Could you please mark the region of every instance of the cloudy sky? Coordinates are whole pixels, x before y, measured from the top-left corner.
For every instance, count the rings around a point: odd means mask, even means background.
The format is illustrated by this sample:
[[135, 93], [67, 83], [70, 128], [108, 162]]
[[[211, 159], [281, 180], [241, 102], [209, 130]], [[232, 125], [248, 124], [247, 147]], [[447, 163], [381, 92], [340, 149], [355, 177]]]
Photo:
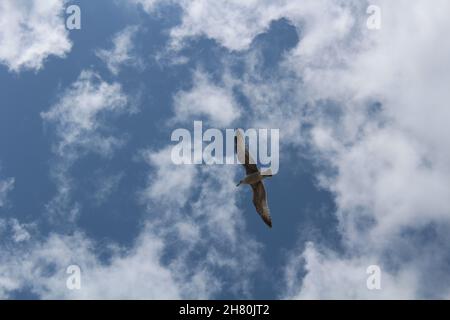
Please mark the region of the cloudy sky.
[[[16, 299], [157, 298], [374, 299], [450, 298], [450, 115], [450, 43], [446, 40], [450, 30], [450, 2], [443, 0], [370, 0], [253, 0], [247, 1], [167, 0], [77, 0], [1, 0], [0, 5], [0, 298]], [[280, 172], [266, 183], [274, 227], [270, 231], [255, 213], [249, 188], [235, 189], [244, 172], [238, 165], [174, 165], [171, 161], [171, 132], [177, 128], [191, 129], [197, 119], [209, 128], [280, 128]], [[66, 8], [74, 4], [81, 8], [81, 30], [66, 29]], [[66, 286], [67, 268], [73, 264], [81, 268], [81, 290], [71, 290]], [[367, 289], [367, 268], [374, 265], [381, 269], [381, 289]], [[371, 4], [381, 10], [380, 29], [367, 28]]]

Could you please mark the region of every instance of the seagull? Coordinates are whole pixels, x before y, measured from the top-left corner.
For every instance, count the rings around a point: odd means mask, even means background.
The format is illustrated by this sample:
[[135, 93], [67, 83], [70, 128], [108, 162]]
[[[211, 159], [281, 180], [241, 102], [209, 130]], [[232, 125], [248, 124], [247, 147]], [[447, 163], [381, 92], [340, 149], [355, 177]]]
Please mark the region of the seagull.
[[263, 173], [261, 173], [257, 166], [255, 161], [252, 158], [247, 147], [246, 147], [244, 138], [240, 130], [236, 130], [235, 141], [235, 153], [237, 154], [239, 162], [244, 166], [247, 176], [236, 185], [238, 187], [243, 184], [247, 184], [251, 186], [253, 191], [253, 203], [258, 213], [266, 224], [272, 229], [272, 222], [269, 209], [267, 203], [266, 191], [262, 180], [268, 177], [272, 177], [270, 169]]

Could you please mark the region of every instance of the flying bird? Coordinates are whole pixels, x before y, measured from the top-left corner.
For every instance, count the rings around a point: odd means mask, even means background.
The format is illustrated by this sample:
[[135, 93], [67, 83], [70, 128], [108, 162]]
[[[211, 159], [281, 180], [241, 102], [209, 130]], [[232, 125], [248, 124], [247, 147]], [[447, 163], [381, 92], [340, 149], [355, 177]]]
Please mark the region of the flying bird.
[[263, 181], [266, 177], [272, 177], [270, 169], [267, 172], [261, 173], [257, 166], [255, 161], [252, 158], [247, 147], [246, 147], [244, 138], [240, 130], [236, 130], [235, 141], [235, 153], [237, 154], [239, 162], [244, 166], [246, 173], [246, 177], [237, 184], [238, 187], [243, 184], [247, 184], [252, 187], [253, 195], [253, 203], [258, 213], [266, 224], [272, 229], [272, 222], [267, 202], [267, 196]]

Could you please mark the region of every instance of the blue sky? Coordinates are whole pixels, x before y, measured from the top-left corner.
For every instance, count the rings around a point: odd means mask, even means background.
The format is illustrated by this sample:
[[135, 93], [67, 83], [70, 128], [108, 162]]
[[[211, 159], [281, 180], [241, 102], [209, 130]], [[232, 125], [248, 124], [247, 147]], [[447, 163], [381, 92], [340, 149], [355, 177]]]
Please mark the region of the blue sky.
[[[443, 120], [448, 113], [445, 73], [436, 66], [449, 63], [429, 46], [447, 26], [439, 10], [418, 0], [411, 4], [376, 1], [383, 13], [382, 30], [367, 29], [367, 3], [332, 1], [257, 1], [247, 4], [231, 1], [214, 4], [203, 0], [162, 2], [149, 0], [87, 1], [31, 0], [20, 3], [7, 0], [0, 8], [5, 25], [0, 32], [0, 230], [0, 298], [80, 299], [89, 298], [265, 298], [445, 298], [449, 296], [447, 233], [449, 217], [448, 152], [443, 138], [447, 130]], [[251, 202], [251, 188], [236, 189], [235, 184], [244, 174], [241, 166], [175, 166], [170, 162], [171, 132], [177, 128], [193, 129], [193, 122], [201, 119], [210, 128], [280, 128], [280, 172], [266, 183], [274, 227], [270, 230], [262, 223]], [[65, 29], [65, 10], [71, 3], [81, 7], [81, 30]], [[382, 273], [382, 289], [370, 291], [366, 286], [368, 266], [378, 265]], [[81, 266], [81, 290], [69, 290], [66, 286], [68, 265]], [[409, 37], [408, 24], [416, 22], [424, 27], [416, 38]], [[402, 19], [401, 11], [410, 13], [410, 22]], [[433, 126], [424, 127], [422, 118]]]

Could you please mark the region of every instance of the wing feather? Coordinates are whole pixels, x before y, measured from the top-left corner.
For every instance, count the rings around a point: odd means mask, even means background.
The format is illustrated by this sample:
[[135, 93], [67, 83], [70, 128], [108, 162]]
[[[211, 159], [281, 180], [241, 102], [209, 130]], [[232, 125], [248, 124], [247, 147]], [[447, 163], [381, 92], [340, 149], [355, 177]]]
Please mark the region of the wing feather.
[[239, 130], [236, 131], [235, 140], [235, 153], [237, 154], [239, 162], [245, 167], [246, 173], [248, 175], [254, 173], [259, 172], [259, 170], [256, 164], [256, 163], [250, 154], [248, 148], [246, 147], [244, 138]]
[[270, 211], [268, 207], [266, 193], [264, 185], [262, 181], [259, 182], [251, 185], [253, 190], [253, 202], [255, 206], [256, 210], [266, 224], [271, 228], [272, 228], [272, 220], [270, 215]]

